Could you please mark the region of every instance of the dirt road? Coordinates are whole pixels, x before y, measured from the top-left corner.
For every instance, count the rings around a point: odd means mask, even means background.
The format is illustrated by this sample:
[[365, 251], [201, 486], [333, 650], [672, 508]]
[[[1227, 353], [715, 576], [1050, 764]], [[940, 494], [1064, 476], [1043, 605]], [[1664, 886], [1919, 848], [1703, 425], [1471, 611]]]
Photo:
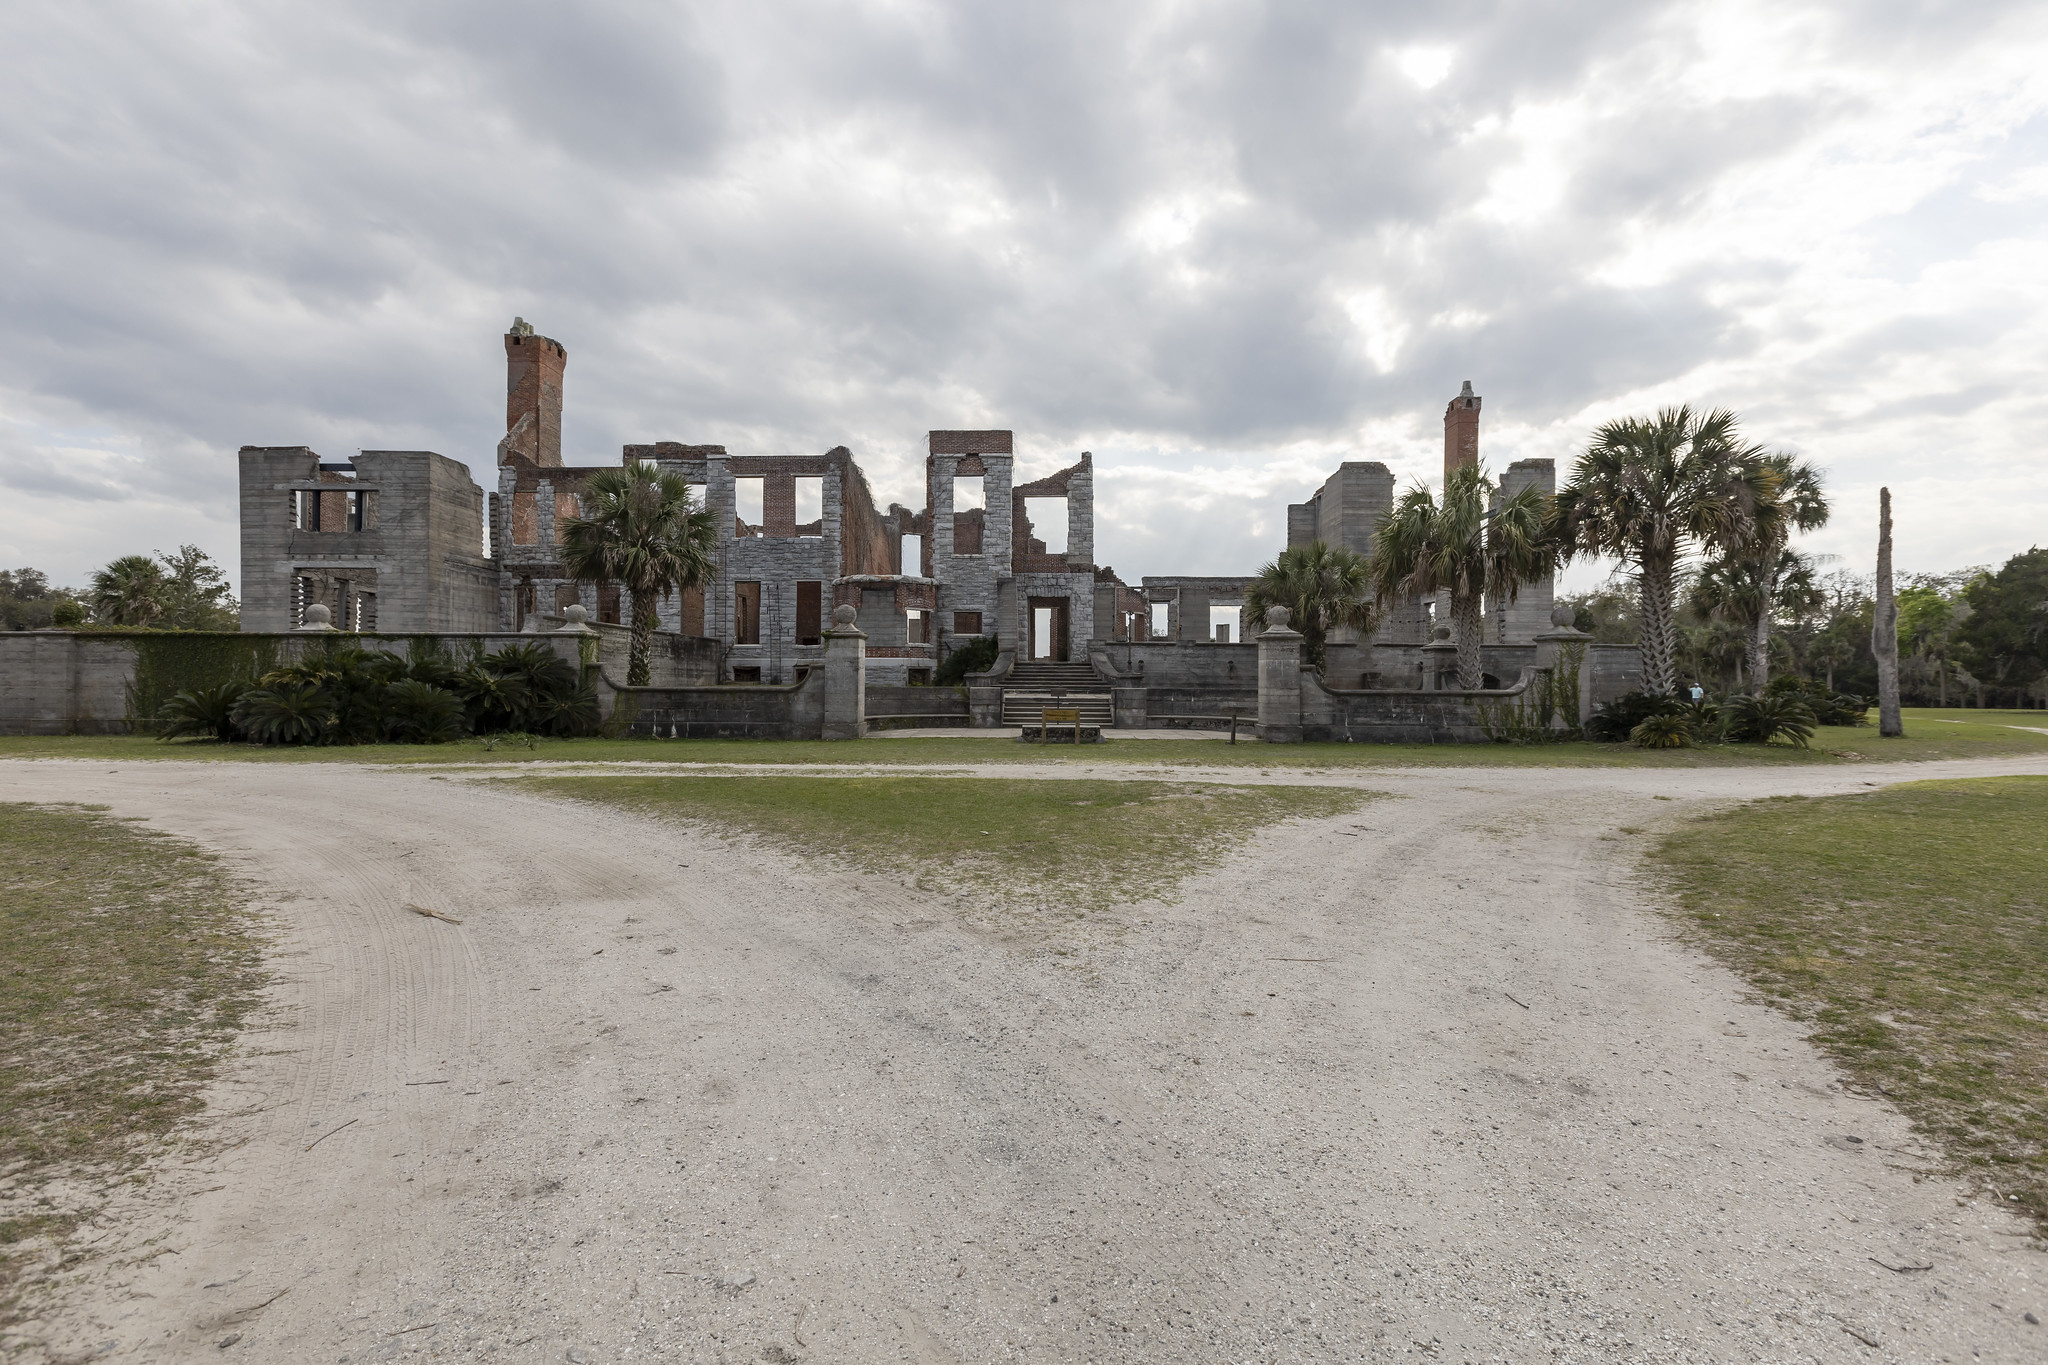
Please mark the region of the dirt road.
[[1171, 905], [1142, 904], [1062, 938], [994, 936], [890, 879], [848, 874], [468, 778], [319, 765], [0, 763], [0, 799], [98, 801], [215, 848], [275, 898], [280, 978], [269, 1019], [213, 1094], [212, 1132], [235, 1146], [194, 1166], [167, 1163], [149, 1192], [105, 1223], [96, 1261], [33, 1335], [28, 1360], [104, 1350], [107, 1360], [1251, 1361], [2038, 1360], [2048, 1356], [2046, 1264], [2015, 1219], [1939, 1178], [1887, 1105], [1845, 1093], [1790, 1022], [1745, 1000], [1735, 979], [1674, 941], [1628, 880], [1626, 826], [1653, 826], [1711, 799], [2042, 767], [2018, 761], [1886, 770], [1482, 770], [1314, 775], [1397, 794], [1346, 817], [1279, 828]]

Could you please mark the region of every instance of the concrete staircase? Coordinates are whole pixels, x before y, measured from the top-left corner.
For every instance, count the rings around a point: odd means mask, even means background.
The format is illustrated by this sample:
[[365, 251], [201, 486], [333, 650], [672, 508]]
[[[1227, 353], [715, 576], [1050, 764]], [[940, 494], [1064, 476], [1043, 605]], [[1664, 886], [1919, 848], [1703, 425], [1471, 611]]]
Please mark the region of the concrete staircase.
[[1039, 661], [1015, 663], [1004, 680], [1002, 719], [1004, 725], [1038, 726], [1044, 709], [1078, 709], [1082, 725], [1107, 729], [1113, 725], [1112, 699], [1109, 684], [1098, 676], [1088, 663]]

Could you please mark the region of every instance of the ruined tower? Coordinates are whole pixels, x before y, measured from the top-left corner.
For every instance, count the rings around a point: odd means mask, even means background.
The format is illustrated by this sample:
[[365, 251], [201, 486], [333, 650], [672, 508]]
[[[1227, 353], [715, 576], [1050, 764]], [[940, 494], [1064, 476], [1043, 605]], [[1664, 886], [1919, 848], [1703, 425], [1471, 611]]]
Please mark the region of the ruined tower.
[[1479, 461], [1478, 448], [1479, 422], [1482, 399], [1473, 393], [1471, 381], [1465, 380], [1459, 395], [1448, 403], [1444, 419], [1444, 467], [1447, 485], [1450, 474], [1457, 468], [1477, 465]]
[[521, 318], [517, 318], [504, 337], [507, 360], [507, 433], [500, 445], [499, 458], [502, 464], [508, 453], [519, 453], [541, 467], [561, 466], [561, 422], [566, 349], [553, 339], [540, 336]]

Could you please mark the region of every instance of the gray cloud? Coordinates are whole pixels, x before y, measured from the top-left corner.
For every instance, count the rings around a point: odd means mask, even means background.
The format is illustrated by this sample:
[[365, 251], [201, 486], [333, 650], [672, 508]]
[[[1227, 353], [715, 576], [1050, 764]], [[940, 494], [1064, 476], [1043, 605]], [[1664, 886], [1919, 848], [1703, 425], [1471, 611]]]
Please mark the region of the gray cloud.
[[[0, 113], [12, 132], [0, 166], [0, 333], [14, 362], [0, 378], [0, 482], [33, 497], [0, 530], [0, 549], [69, 577], [132, 547], [119, 517], [97, 537], [64, 508], [122, 486], [233, 564], [226, 472], [242, 442], [440, 449], [485, 469], [502, 426], [500, 331], [519, 312], [570, 347], [568, 444], [579, 459], [613, 458], [622, 441], [676, 437], [775, 451], [855, 443], [885, 499], [917, 496], [924, 428], [970, 422], [1009, 425], [1047, 461], [1104, 450], [1105, 493], [1143, 501], [1104, 513], [1103, 555], [1122, 571], [1239, 572], [1272, 552], [1276, 511], [1346, 451], [1424, 473], [1440, 404], [1468, 376], [1487, 394], [1491, 450], [1561, 456], [1610, 405], [1683, 398], [1741, 406], [1757, 435], [1833, 456], [1845, 497], [1900, 466], [1942, 419], [1963, 467], [2010, 465], [2012, 402], [2040, 388], [2048, 268], [1972, 264], [1993, 242], [2040, 242], [2044, 203], [1975, 198], [1976, 188], [2042, 162], [2048, 99], [2024, 68], [2048, 50], [2041, 21], [2022, 4], [1775, 7], [1750, 50], [1704, 31], [1680, 3], [906, 6], [479, 3], [135, 9], [117, 27], [76, 5], [21, 5], [0, 68]], [[1446, 49], [1442, 78], [1424, 88], [1400, 58], [1410, 48]], [[2023, 502], [1991, 534], [2024, 549]], [[75, 466], [92, 444], [148, 456]], [[1212, 499], [1214, 477], [1240, 480], [1240, 498]], [[1306, 459], [1298, 488], [1267, 477]]]

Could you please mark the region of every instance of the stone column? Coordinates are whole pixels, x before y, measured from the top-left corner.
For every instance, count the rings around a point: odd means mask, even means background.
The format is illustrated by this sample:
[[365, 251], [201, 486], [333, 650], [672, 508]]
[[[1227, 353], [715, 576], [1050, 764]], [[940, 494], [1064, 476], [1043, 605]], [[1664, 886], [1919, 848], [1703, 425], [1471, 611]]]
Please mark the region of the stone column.
[[1289, 629], [1290, 609], [1276, 605], [1266, 612], [1267, 628], [1258, 637], [1258, 714], [1260, 739], [1269, 743], [1298, 743], [1302, 741], [1301, 659], [1302, 634]]
[[865, 644], [867, 636], [854, 625], [858, 612], [851, 605], [841, 604], [833, 610], [834, 627], [824, 632], [825, 654], [825, 710], [822, 738], [828, 740], [857, 739], [865, 735]]
[[1423, 646], [1423, 689], [1431, 691], [1456, 690], [1456, 661], [1457, 647], [1452, 638], [1449, 626], [1436, 626], [1431, 643]]
[[1535, 667], [1549, 670], [1556, 686], [1561, 687], [1568, 681], [1559, 676], [1559, 666], [1566, 650], [1576, 645], [1579, 667], [1576, 694], [1568, 697], [1560, 693], [1558, 697], [1560, 708], [1570, 707], [1569, 714], [1561, 714], [1560, 721], [1567, 726], [1583, 725], [1590, 717], [1592, 670], [1588, 665], [1585, 646], [1594, 637], [1573, 627], [1574, 612], [1569, 605], [1555, 604], [1549, 614], [1551, 629], [1533, 636], [1537, 649]]

